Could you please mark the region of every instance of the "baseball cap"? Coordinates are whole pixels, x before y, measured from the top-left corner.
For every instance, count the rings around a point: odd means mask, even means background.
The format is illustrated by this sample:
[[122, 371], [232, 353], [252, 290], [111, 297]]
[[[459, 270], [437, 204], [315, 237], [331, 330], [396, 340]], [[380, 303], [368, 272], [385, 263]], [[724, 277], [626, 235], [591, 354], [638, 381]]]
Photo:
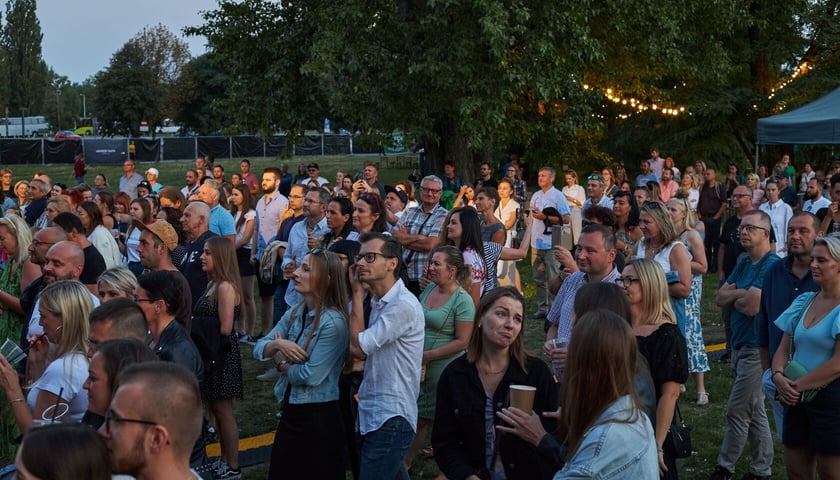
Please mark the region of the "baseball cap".
[[155, 175], [155, 176], [159, 176], [159, 171], [155, 168], [150, 168], [145, 171], [146, 174], [151, 173]]
[[317, 169], [319, 169], [319, 167], [317, 163], [309, 163], [306, 168], [308, 169], [312, 168]]
[[149, 181], [143, 180], [138, 183], [138, 187], [144, 187], [151, 192], [152, 191], [152, 187]]
[[408, 198], [406, 192], [403, 190], [390, 185], [386, 185], [385, 188], [386, 193], [393, 193], [399, 197], [403, 204], [408, 204]]
[[178, 245], [178, 236], [174, 228], [167, 221], [159, 219], [152, 223], [147, 225], [140, 220], [134, 219], [131, 224], [142, 231], [148, 230], [162, 241], [166, 246], [168, 250], [173, 251]]

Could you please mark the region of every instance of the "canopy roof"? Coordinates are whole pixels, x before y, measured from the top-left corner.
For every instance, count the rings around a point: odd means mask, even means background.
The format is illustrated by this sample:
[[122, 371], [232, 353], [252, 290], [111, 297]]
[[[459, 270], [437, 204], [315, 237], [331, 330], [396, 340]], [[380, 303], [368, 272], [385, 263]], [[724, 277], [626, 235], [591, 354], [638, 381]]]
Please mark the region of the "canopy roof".
[[840, 87], [830, 93], [812, 102], [792, 111], [770, 117], [759, 119], [757, 123], [757, 143], [762, 145], [779, 144], [840, 144]]

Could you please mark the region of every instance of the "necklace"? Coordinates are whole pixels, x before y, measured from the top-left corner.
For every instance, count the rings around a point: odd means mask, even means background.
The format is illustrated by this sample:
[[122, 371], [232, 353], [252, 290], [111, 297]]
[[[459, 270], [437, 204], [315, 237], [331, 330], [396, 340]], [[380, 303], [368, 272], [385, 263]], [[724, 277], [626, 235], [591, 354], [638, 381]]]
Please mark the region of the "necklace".
[[482, 373], [489, 375], [497, 375], [503, 373], [507, 370], [508, 366], [506, 363], [500, 370], [496, 371], [494, 371], [490, 370], [489, 366], [489, 362], [487, 362], [486, 361], [487, 365], [483, 370], [479, 368], [479, 372]]

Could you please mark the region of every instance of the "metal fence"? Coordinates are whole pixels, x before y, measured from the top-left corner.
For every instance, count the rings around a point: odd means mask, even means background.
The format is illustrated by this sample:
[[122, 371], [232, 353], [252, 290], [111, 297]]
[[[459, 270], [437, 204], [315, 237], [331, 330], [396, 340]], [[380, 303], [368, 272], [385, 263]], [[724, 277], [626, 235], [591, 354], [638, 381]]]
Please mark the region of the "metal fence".
[[195, 159], [199, 155], [211, 155], [218, 159], [252, 157], [274, 157], [282, 155], [290, 148], [292, 156], [343, 155], [374, 152], [354, 150], [352, 137], [348, 135], [307, 135], [299, 137], [290, 145], [286, 136], [279, 135], [263, 141], [255, 136], [209, 137], [174, 137], [100, 138], [84, 137], [79, 140], [56, 141], [47, 139], [0, 138], [0, 165], [41, 164], [72, 164], [77, 151], [82, 150], [89, 164], [120, 164], [129, 156], [130, 144], [135, 144], [135, 160], [147, 162], [189, 160]]

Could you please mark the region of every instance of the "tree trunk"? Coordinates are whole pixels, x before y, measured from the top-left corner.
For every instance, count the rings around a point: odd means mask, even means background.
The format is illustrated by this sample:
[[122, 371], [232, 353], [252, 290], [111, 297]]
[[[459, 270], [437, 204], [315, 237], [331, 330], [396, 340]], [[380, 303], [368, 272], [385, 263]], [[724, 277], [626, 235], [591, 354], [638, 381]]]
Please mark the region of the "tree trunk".
[[437, 136], [437, 142], [426, 140], [425, 146], [428, 174], [443, 175], [443, 163], [450, 160], [455, 163], [456, 173], [464, 183], [472, 185], [476, 177], [477, 166], [484, 162], [492, 162], [492, 143], [486, 143], [480, 151], [473, 152], [468, 146], [467, 140], [459, 130], [455, 121], [448, 119], [440, 119], [435, 124], [434, 131]]

